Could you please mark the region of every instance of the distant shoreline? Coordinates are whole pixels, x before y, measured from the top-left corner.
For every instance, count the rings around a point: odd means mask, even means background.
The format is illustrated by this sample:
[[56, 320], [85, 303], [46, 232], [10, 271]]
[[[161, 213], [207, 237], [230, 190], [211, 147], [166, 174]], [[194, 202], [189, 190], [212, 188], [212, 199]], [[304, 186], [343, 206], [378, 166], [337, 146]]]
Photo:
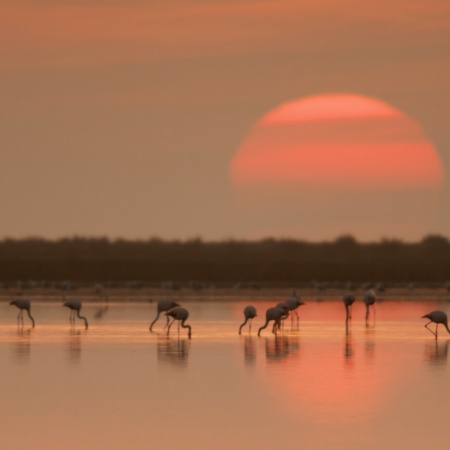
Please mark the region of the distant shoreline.
[[288, 288], [292, 286], [318, 287], [351, 286], [358, 288], [364, 284], [381, 285], [418, 284], [428, 287], [443, 287], [447, 282], [450, 287], [450, 242], [443, 236], [429, 236], [417, 243], [405, 243], [398, 240], [386, 240], [376, 243], [360, 243], [350, 236], [344, 236], [332, 242], [312, 243], [294, 240], [280, 240], [204, 242], [199, 239], [188, 241], [165, 241], [154, 239], [143, 241], [109, 240], [105, 238], [75, 238], [52, 241], [37, 238], [20, 240], [6, 239], [0, 242], [0, 287], [54, 287], [73, 284], [79, 285], [100, 284], [105, 287], [142, 286], [190, 287], [194, 290], [201, 290], [212, 284], [217, 287], [244, 286]]

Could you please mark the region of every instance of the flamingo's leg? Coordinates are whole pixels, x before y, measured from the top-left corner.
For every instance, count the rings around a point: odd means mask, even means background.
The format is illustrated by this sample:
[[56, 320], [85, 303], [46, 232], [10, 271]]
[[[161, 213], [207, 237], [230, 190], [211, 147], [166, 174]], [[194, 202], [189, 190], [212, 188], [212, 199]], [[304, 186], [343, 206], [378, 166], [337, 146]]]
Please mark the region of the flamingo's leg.
[[431, 323], [433, 322], [431, 321], [429, 322], [426, 324], [425, 323], [425, 328], [427, 328], [437, 339], [437, 333], [436, 333], [427, 326]]

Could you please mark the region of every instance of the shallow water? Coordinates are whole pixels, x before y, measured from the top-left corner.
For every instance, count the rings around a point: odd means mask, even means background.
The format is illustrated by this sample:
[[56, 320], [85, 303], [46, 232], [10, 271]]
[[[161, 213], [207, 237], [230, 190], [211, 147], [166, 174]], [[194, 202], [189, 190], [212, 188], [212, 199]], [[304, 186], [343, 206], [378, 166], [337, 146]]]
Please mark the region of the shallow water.
[[[38, 326], [31, 330], [27, 317], [23, 327], [16, 326], [17, 309], [5, 303], [0, 305], [1, 406], [0, 411], [1, 448], [14, 449], [122, 449], [126, 448], [245, 449], [299, 448], [330, 449], [423, 449], [447, 444], [447, 425], [450, 412], [450, 370], [448, 366], [449, 335], [442, 329], [438, 341], [422, 326], [427, 322], [420, 316], [437, 308], [450, 313], [450, 304], [425, 301], [385, 301], [376, 305], [376, 317], [365, 324], [363, 304], [355, 304], [351, 324], [346, 329], [342, 301], [308, 301], [300, 310], [300, 325], [287, 321], [283, 333], [276, 337], [266, 328], [259, 339], [256, 334], [266, 310], [274, 301], [243, 302], [214, 299], [183, 303], [190, 311], [189, 323], [193, 326], [192, 340], [182, 328], [179, 338], [174, 325], [169, 338], [163, 333], [164, 319], [157, 322], [154, 334], [147, 329], [155, 314], [155, 304], [135, 303], [84, 304], [83, 312], [91, 322], [87, 331], [79, 320], [74, 328], [69, 325], [69, 311], [58, 303], [32, 301], [32, 311]], [[257, 307], [259, 315], [254, 321], [251, 335], [246, 329], [240, 337], [236, 331], [242, 321], [242, 309], [250, 302]]]

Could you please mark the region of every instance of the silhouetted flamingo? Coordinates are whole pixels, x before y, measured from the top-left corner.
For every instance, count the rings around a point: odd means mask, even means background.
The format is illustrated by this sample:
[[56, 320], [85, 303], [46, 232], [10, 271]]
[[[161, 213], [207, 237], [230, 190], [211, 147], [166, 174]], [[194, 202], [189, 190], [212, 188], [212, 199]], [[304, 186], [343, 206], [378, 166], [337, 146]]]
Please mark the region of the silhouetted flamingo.
[[241, 334], [242, 327], [243, 328], [246, 324], [249, 319], [250, 321], [249, 328], [249, 332], [251, 332], [251, 327], [253, 318], [257, 316], [256, 308], [252, 306], [248, 306], [244, 308], [244, 314], [245, 320], [241, 325], [239, 329], [239, 334]]
[[30, 310], [30, 301], [26, 299], [17, 299], [10, 302], [10, 305], [14, 305], [20, 309], [18, 317], [18, 323], [21, 319], [23, 325], [23, 311], [26, 310], [31, 321], [32, 321], [32, 325], [33, 329], [35, 327], [35, 323], [34, 319], [31, 315]]
[[346, 320], [348, 320], [352, 318], [351, 315], [351, 307], [355, 300], [355, 296], [353, 294], [349, 293], [348, 293], [343, 296], [343, 300], [346, 310]]
[[[150, 325], [149, 329], [151, 332], [153, 326], [159, 318], [161, 313], [163, 312], [167, 312], [175, 308], [180, 306], [180, 305], [172, 300], [168, 299], [164, 299], [164, 300], [159, 301], [157, 305], [157, 315], [153, 322]], [[164, 329], [168, 326], [169, 322], [169, 317], [167, 317], [167, 321], [165, 326]]]
[[[295, 290], [294, 289], [292, 296], [288, 298], [285, 302], [287, 306], [289, 312], [293, 311], [297, 318], [297, 322], [299, 319], [299, 317], [297, 312], [297, 308], [302, 305], [304, 305], [304, 302], [300, 300], [300, 298], [298, 294], [297, 295]], [[293, 315], [292, 318], [293, 320]]]
[[260, 332], [268, 326], [269, 322], [273, 320], [274, 322], [272, 333], [275, 333], [276, 327], [280, 328], [281, 324], [282, 317], [286, 315], [286, 310], [283, 309], [277, 306], [275, 307], [269, 308], [266, 312], [266, 321], [264, 325], [258, 330], [258, 336], [260, 336]]
[[181, 307], [177, 307], [167, 312], [166, 311], [166, 316], [169, 316], [173, 318], [172, 322], [169, 324], [168, 328], [167, 335], [169, 335], [170, 329], [175, 320], [179, 320], [178, 327], [178, 332], [180, 329], [180, 325], [184, 328], [188, 328], [188, 337], [191, 338], [191, 326], [189, 325], [185, 325], [185, 322], [189, 316], [189, 313], [187, 309]]
[[372, 307], [375, 315], [375, 312], [374, 305], [376, 301], [376, 297], [375, 293], [371, 290], [370, 290], [366, 292], [365, 292], [363, 300], [366, 307], [366, 321], [368, 321], [369, 317], [369, 309], [371, 305]]
[[84, 320], [85, 324], [85, 328], [88, 329], [88, 322], [86, 318], [86, 317], [80, 315], [80, 311], [82, 306], [82, 304], [80, 300], [72, 299], [74, 300], [69, 300], [64, 303], [63, 305], [64, 307], [68, 307], [71, 311], [70, 316], [70, 322], [73, 323], [75, 322], [75, 314], [80, 319]]
[[[424, 325], [433, 335], [434, 333], [436, 340], [438, 336], [438, 325], [441, 324], [445, 327], [449, 334], [450, 334], [450, 330], [448, 326], [448, 322], [447, 315], [446, 313], [442, 311], [437, 310], [429, 313], [423, 316], [422, 317], [422, 318], [426, 318], [430, 320], [431, 321]], [[436, 325], [436, 331], [434, 332], [427, 326], [431, 323], [435, 323]]]

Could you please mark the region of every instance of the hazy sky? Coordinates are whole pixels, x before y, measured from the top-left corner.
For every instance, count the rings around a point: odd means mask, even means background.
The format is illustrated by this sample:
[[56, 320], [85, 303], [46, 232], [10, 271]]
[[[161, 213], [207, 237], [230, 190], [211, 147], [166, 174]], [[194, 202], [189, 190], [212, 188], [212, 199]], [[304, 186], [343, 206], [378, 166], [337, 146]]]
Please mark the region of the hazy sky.
[[[450, 111], [450, 4], [441, 0], [411, 1], [279, 0], [174, 0], [170, 1], [118, 0], [0, 0], [0, 168], [1, 236], [30, 236], [58, 237], [72, 234], [135, 238], [159, 237], [184, 239], [199, 236], [208, 239], [258, 237], [252, 223], [243, 224], [233, 204], [228, 173], [231, 158], [255, 122], [279, 104], [308, 95], [335, 92], [349, 92], [377, 98], [395, 107], [419, 123], [438, 151], [447, 175], [450, 167], [450, 140], [448, 124]], [[330, 215], [304, 218], [302, 205], [290, 204], [289, 216], [299, 227], [288, 231], [295, 237], [317, 239], [317, 229], [324, 229], [323, 237], [333, 238], [342, 232]], [[450, 182], [444, 181], [437, 218], [429, 224], [429, 231], [449, 235], [450, 213]], [[378, 238], [391, 234], [384, 229], [365, 234], [367, 223], [352, 223], [347, 231], [361, 237]], [[259, 222], [271, 218], [273, 210], [261, 200]], [[334, 208], [336, 223], [341, 223], [340, 211], [351, 217], [351, 207]], [[409, 232], [396, 228], [390, 237], [411, 238]], [[417, 218], [430, 213], [418, 207]], [[407, 221], [417, 220], [408, 209]]]

